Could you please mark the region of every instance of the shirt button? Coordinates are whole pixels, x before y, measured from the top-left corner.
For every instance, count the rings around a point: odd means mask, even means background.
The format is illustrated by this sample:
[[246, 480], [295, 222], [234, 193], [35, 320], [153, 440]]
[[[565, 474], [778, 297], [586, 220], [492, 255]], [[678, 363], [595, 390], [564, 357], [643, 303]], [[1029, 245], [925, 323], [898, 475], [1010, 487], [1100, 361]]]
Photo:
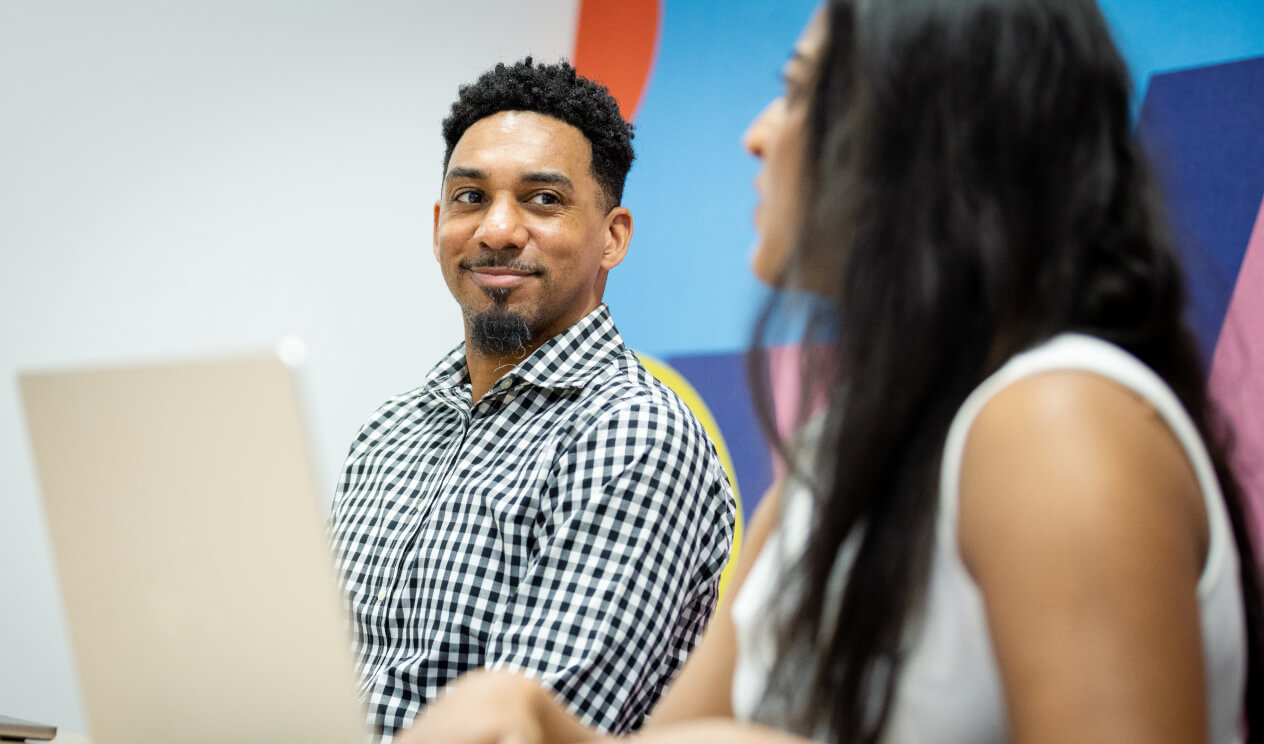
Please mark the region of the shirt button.
[[384, 588], [379, 591], [378, 595], [378, 599], [380, 602], [385, 600], [387, 596], [387, 590]]

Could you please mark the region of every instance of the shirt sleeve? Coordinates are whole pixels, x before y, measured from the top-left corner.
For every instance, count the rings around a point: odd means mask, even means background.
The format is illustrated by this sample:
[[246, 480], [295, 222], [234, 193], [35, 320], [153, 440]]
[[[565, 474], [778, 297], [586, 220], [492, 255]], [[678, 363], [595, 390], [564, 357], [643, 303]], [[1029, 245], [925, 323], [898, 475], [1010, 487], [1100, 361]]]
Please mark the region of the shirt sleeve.
[[585, 724], [617, 734], [637, 727], [680, 667], [714, 611], [719, 578], [731, 546], [735, 506], [729, 485], [706, 433], [688, 413], [641, 402], [622, 405], [590, 425], [558, 459], [554, 482], [536, 525], [537, 545], [529, 564], [493, 635], [487, 654], [488, 666], [518, 670], [541, 679]]

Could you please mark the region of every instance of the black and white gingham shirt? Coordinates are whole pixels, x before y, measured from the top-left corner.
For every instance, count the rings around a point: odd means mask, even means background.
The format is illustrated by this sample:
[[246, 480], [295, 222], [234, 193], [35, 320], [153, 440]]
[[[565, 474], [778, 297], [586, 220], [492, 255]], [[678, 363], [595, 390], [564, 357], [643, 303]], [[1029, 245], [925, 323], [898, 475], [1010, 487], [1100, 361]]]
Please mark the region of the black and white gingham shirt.
[[604, 304], [562, 334], [551, 339], [498, 381], [473, 409], [462, 344], [434, 367], [420, 388], [387, 401], [364, 425], [351, 448], [333, 508], [331, 527], [340, 578], [354, 620], [356, 661], [371, 726], [388, 740], [459, 674], [483, 666], [520, 669], [542, 680], [587, 724], [618, 733], [637, 727], [683, 662], [714, 610], [719, 576], [730, 551], [735, 505], [723, 469], [702, 427], [676, 395], [651, 376], [623, 343]]

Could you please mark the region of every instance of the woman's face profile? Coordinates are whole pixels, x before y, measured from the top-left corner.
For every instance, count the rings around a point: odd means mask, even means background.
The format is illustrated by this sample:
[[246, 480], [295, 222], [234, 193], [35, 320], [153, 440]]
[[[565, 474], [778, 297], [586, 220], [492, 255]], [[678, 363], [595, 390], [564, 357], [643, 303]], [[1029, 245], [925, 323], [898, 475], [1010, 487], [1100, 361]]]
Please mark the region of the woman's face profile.
[[753, 217], [758, 236], [752, 259], [752, 270], [758, 279], [773, 286], [780, 280], [803, 215], [801, 185], [802, 162], [810, 97], [826, 39], [826, 26], [823, 9], [818, 8], [796, 42], [792, 55], [783, 68], [784, 91], [782, 95], [770, 102], [751, 123], [742, 139], [744, 147], [763, 162], [754, 184], [759, 198]]

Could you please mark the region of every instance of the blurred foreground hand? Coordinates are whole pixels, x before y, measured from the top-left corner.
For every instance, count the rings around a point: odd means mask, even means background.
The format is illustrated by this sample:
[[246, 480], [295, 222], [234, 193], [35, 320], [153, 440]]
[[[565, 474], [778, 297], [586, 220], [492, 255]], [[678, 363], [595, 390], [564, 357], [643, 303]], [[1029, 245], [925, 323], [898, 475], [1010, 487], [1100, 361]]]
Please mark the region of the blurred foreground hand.
[[479, 670], [462, 676], [424, 710], [410, 729], [396, 736], [395, 744], [544, 744], [543, 706], [546, 696], [536, 680], [512, 672]]

